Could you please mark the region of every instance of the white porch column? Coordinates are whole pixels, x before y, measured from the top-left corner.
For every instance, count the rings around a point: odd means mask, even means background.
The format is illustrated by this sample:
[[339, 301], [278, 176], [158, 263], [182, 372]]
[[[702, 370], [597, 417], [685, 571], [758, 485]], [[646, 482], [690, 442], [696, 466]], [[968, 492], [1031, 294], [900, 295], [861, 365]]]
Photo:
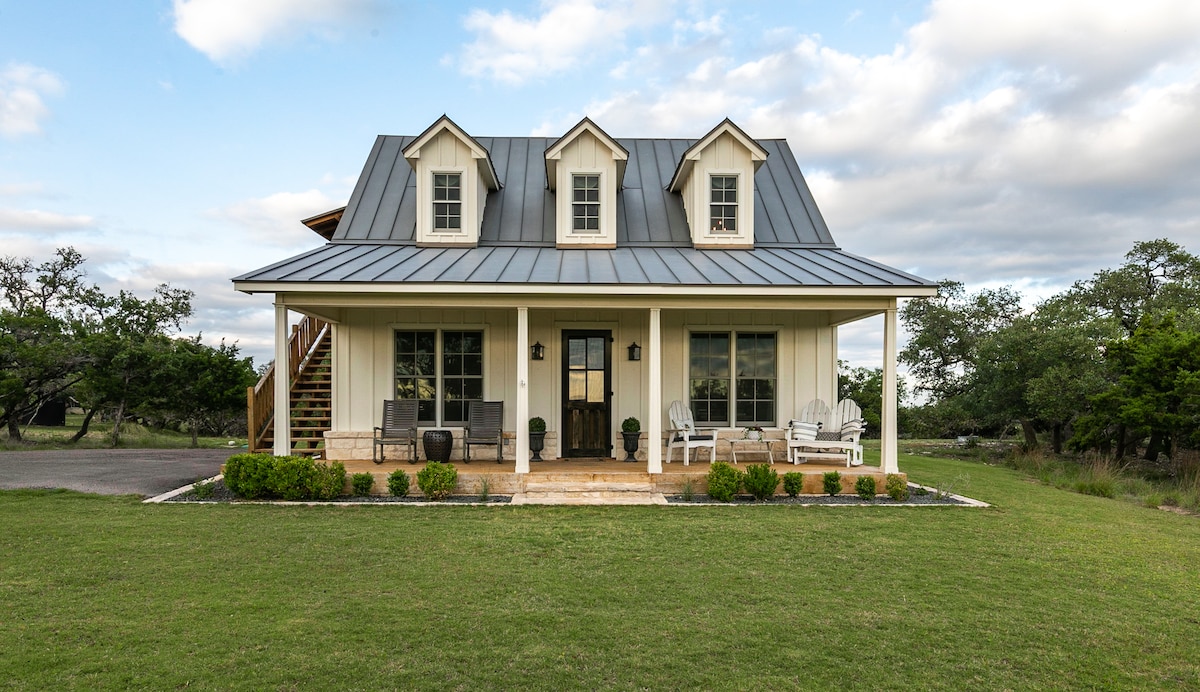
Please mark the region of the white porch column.
[[885, 311], [883, 355], [881, 427], [881, 470], [886, 473], [898, 473], [897, 426], [897, 309], [893, 307]]
[[288, 310], [284, 304], [275, 302], [275, 336], [274, 423], [273, 453], [278, 456], [285, 456], [291, 454], [290, 439], [290, 369], [288, 361], [289, 357], [289, 333]]
[[661, 359], [662, 355], [661, 340], [661, 308], [649, 308], [649, 336], [646, 348], [648, 363], [647, 431], [647, 447], [648, 473], [661, 474], [663, 470], [662, 463], [662, 372]]
[[529, 411], [529, 363], [530, 355], [528, 315], [528, 307], [517, 307], [517, 332], [516, 365], [517, 383], [515, 456], [516, 462], [515, 471], [519, 474], [526, 474], [530, 472], [529, 433], [528, 429]]

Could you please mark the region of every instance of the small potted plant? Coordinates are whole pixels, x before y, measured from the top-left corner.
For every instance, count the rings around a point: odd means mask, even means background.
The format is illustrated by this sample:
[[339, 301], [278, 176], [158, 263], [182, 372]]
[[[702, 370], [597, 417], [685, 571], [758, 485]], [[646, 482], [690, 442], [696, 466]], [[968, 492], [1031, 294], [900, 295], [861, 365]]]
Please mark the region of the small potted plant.
[[763, 438], [763, 428], [760, 426], [747, 426], [744, 430], [744, 439], [752, 441], [761, 441]]
[[621, 427], [623, 439], [623, 445], [624, 449], [627, 453], [627, 458], [623, 461], [636, 463], [635, 455], [638, 450], [640, 437], [640, 421], [635, 417], [628, 417], [622, 422]]
[[543, 418], [539, 417], [532, 417], [529, 422], [529, 441], [530, 451], [534, 453], [530, 461], [537, 462], [543, 461], [539, 453], [544, 449], [544, 440], [546, 432], [546, 424]]

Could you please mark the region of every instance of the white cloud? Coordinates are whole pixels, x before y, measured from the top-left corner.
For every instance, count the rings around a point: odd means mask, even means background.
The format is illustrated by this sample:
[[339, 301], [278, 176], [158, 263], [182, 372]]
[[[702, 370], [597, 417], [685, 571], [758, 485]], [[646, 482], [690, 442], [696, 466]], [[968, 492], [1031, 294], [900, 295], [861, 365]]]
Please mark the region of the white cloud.
[[342, 206], [320, 190], [312, 189], [304, 192], [280, 192], [261, 198], [245, 200], [223, 209], [210, 212], [210, 216], [232, 222], [248, 231], [255, 240], [280, 247], [310, 246], [322, 240], [299, 222], [303, 219]]
[[266, 42], [282, 37], [300, 34], [312, 34], [327, 38], [336, 35], [337, 30], [348, 24], [371, 17], [379, 12], [378, 0], [173, 0], [175, 32], [194, 48], [216, 63], [226, 65], [250, 55]]
[[43, 100], [47, 97], [60, 95], [65, 89], [63, 81], [50, 71], [29, 64], [11, 63], [0, 72], [0, 135], [11, 138], [23, 135], [37, 134], [42, 131], [42, 123], [51, 113]]
[[464, 27], [476, 35], [475, 40], [462, 49], [462, 57], [457, 61], [462, 71], [471, 76], [488, 77], [510, 84], [520, 84], [540, 76], [569, 70], [599, 54], [609, 53], [620, 47], [626, 31], [635, 26], [648, 26], [665, 20], [670, 0], [544, 0], [541, 5], [542, 13], [535, 17], [522, 17], [505, 10], [495, 13], [475, 8], [464, 18]]
[[95, 220], [92, 216], [80, 215], [66, 215], [47, 211], [4, 208], [0, 208], [0, 231], [16, 231], [20, 232], [37, 231], [66, 231], [87, 229], [95, 226]]

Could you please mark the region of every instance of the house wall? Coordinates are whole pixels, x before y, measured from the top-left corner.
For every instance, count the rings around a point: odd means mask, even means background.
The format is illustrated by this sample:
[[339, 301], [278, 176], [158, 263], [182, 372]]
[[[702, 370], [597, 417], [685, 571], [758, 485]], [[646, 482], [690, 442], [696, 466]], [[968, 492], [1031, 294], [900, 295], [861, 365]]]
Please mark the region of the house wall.
[[[334, 331], [334, 412], [328, 447], [329, 458], [370, 458], [370, 430], [380, 422], [383, 401], [394, 396], [394, 329], [402, 328], [482, 329], [485, 333], [484, 398], [505, 401], [505, 430], [516, 431], [516, 309], [404, 308], [344, 308]], [[836, 328], [829, 326], [827, 311], [735, 310], [662, 310], [663, 381], [662, 400], [665, 406], [675, 399], [688, 400], [687, 344], [689, 331], [777, 331], [777, 423], [787, 423], [810, 399], [836, 400]], [[548, 422], [547, 454], [556, 456], [561, 410], [561, 334], [565, 329], [603, 329], [612, 331], [613, 400], [612, 417], [614, 454], [620, 454], [619, 422], [630, 415], [639, 418], [645, 431], [652, 412], [645, 410], [648, 360], [628, 361], [627, 348], [634, 340], [645, 348], [648, 337], [648, 312], [644, 309], [529, 309], [530, 343], [541, 342], [546, 348], [545, 360], [529, 362], [530, 416], [540, 416]], [[665, 409], [654, 414], [662, 416], [663, 429], [669, 427]], [[512, 459], [511, 447], [504, 456]]]

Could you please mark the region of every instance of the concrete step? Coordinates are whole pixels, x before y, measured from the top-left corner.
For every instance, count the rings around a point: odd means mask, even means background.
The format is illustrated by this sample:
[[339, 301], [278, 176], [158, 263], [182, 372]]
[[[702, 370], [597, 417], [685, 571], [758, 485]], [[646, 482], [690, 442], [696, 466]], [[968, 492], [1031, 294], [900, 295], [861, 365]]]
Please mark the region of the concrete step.
[[653, 483], [647, 482], [588, 481], [573, 479], [569, 482], [559, 481], [552, 482], [537, 480], [527, 480], [525, 486], [526, 492], [597, 492], [620, 493], [651, 493], [656, 491]]
[[661, 493], [647, 492], [617, 492], [600, 490], [531, 492], [513, 494], [512, 504], [543, 505], [663, 505], [668, 504]]

